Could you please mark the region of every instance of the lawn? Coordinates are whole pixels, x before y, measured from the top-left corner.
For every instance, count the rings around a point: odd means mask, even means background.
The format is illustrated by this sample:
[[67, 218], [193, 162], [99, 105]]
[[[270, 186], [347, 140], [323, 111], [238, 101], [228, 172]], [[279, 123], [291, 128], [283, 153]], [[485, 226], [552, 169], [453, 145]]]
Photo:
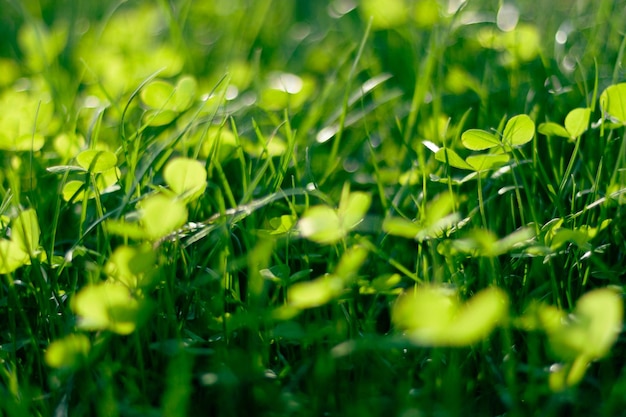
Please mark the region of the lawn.
[[626, 416], [626, 343], [623, 320], [626, 267], [626, 4], [624, 0], [495, 1], [491, 0], [325, 0], [103, 1], [0, 0], [0, 379], [0, 416], [165, 416]]

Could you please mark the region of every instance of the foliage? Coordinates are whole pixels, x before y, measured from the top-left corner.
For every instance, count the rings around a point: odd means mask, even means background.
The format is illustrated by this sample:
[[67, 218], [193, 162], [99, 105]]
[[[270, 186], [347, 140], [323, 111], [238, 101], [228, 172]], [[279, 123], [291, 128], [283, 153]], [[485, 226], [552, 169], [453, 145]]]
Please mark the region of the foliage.
[[311, 2], [251, 1], [67, 2], [6, 0], [0, 8], [0, 318], [0, 415], [21, 416], [354, 415], [531, 415], [621, 415], [626, 404], [623, 322], [626, 162], [625, 6], [622, 0], [563, 2], [495, 2], [379, 0]]

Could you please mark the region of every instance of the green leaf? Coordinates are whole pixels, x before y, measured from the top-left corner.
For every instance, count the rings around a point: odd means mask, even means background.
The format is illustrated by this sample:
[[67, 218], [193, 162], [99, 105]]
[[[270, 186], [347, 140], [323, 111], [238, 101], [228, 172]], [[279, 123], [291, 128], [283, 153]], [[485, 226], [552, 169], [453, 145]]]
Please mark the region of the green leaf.
[[477, 293], [460, 309], [456, 318], [448, 329], [449, 334], [448, 338], [451, 345], [458, 346], [472, 345], [488, 337], [495, 327], [508, 319], [508, 310], [509, 302], [507, 294], [503, 291], [495, 287], [491, 287]]
[[151, 284], [153, 273], [155, 272], [157, 263], [157, 255], [150, 245], [146, 244], [138, 247], [133, 247], [124, 245], [116, 248], [110, 257], [104, 268], [104, 272], [113, 280], [121, 283], [132, 289], [147, 286]]
[[109, 151], [103, 150], [93, 150], [86, 150], [77, 155], [76, 160], [79, 166], [92, 173], [101, 173], [116, 167], [117, 162], [117, 158], [115, 154]]
[[470, 170], [474, 169], [468, 164], [454, 151], [450, 149], [444, 148], [440, 148], [435, 154], [435, 159], [441, 162], [446, 163], [453, 167], [461, 169]]
[[170, 124], [177, 117], [179, 113], [177, 111], [165, 109], [152, 109], [146, 111], [143, 116], [142, 120], [146, 125], [155, 127], [164, 126]]
[[325, 244], [330, 244], [335, 243], [343, 238], [347, 232], [342, 226], [341, 222], [336, 210], [327, 206], [320, 205], [311, 207], [306, 211], [298, 223], [298, 228], [302, 236], [318, 243]]
[[290, 306], [300, 309], [304, 309], [316, 307], [326, 304], [330, 301], [338, 296], [342, 293], [344, 287], [342, 278], [332, 275], [328, 275], [311, 281], [295, 283], [289, 288], [287, 298]]
[[180, 200], [169, 198], [161, 194], [156, 194], [142, 201], [140, 205], [141, 213], [141, 223], [145, 231], [148, 238], [152, 240], [157, 240], [181, 228], [187, 220], [188, 214], [185, 204]]
[[549, 325], [544, 326], [553, 353], [563, 360], [571, 361], [582, 355], [592, 360], [598, 359], [606, 356], [615, 342], [622, 328], [623, 302], [619, 293], [610, 288], [602, 288], [588, 292], [579, 299], [575, 309], [571, 315], [567, 316], [563, 315], [564, 318]]
[[571, 138], [576, 138], [580, 136], [588, 130], [589, 123], [591, 112], [591, 108], [576, 108], [569, 112], [565, 120], [565, 126]]
[[411, 341], [422, 346], [465, 346], [472, 345], [488, 337], [495, 327], [508, 318], [508, 296], [500, 289], [493, 287], [481, 291], [465, 303], [460, 303], [455, 292], [445, 287], [428, 285], [420, 287], [413, 291], [408, 291], [399, 298], [392, 311], [392, 320], [397, 327], [404, 330]]
[[622, 125], [626, 125], [626, 83], [620, 83], [609, 87], [603, 91], [600, 97], [600, 105], [604, 113], [616, 120]]
[[22, 266], [30, 262], [29, 254], [20, 247], [20, 245], [12, 240], [0, 239], [0, 274], [9, 274]]
[[89, 338], [83, 334], [69, 334], [63, 338], [56, 340], [49, 345], [45, 353], [45, 363], [52, 368], [61, 369], [59, 368], [74, 370], [78, 368], [85, 363], [91, 348], [91, 344]]
[[194, 77], [190, 76], [182, 76], [178, 81], [176, 85], [173, 100], [173, 109], [179, 111], [183, 111], [188, 109], [193, 103], [198, 86], [196, 81]]
[[333, 275], [337, 276], [342, 279], [345, 285], [352, 283], [356, 274], [357, 274], [359, 269], [367, 259], [368, 253], [367, 249], [360, 245], [356, 245], [345, 251], [334, 271]]
[[132, 296], [128, 288], [119, 284], [103, 283], [84, 287], [73, 297], [70, 303], [71, 310], [78, 316], [78, 328], [91, 331], [108, 330], [119, 334], [129, 334], [134, 331], [138, 323], [142, 306], [138, 299]]
[[500, 142], [496, 136], [486, 131], [477, 129], [471, 129], [464, 132], [461, 137], [462, 144], [468, 149], [473, 150], [483, 150], [492, 148], [500, 145]]
[[40, 245], [40, 235], [41, 233], [36, 212], [32, 209], [28, 209], [21, 212], [13, 222], [11, 239], [25, 252], [33, 258], [37, 256], [37, 252]]
[[140, 97], [145, 106], [152, 109], [171, 109], [173, 106], [173, 98], [175, 87], [169, 82], [162, 80], [154, 80], [144, 86], [140, 93]]
[[346, 193], [346, 197], [341, 199], [337, 212], [343, 227], [346, 231], [350, 230], [359, 224], [363, 219], [371, 203], [371, 195], [363, 192], [354, 192], [352, 193]]
[[392, 217], [384, 219], [382, 227], [384, 232], [389, 234], [406, 238], [411, 239], [416, 239], [418, 233], [420, 233], [423, 228], [417, 223], [408, 220], [403, 218], [395, 217]]
[[565, 138], [570, 138], [570, 133], [562, 126], [556, 123], [550, 122], [542, 123], [538, 126], [538, 132], [546, 136], [557, 136]]
[[65, 201], [70, 202], [70, 201], [79, 202], [85, 198], [86, 194], [88, 199], [95, 197], [92, 191], [87, 196], [86, 188], [86, 184], [82, 181], [77, 180], [67, 181], [63, 187], [62, 192], [62, 197]]
[[508, 154], [480, 154], [478, 155], [472, 155], [467, 158], [466, 159], [467, 164], [471, 166], [473, 170], [477, 171], [477, 172], [489, 170], [494, 168], [499, 167], [509, 161], [510, 157]]
[[108, 219], [105, 223], [105, 227], [108, 233], [109, 233], [126, 238], [138, 240], [147, 239], [147, 234], [142, 225], [136, 222], [129, 222], [121, 220]]
[[503, 143], [512, 147], [520, 146], [532, 140], [535, 133], [535, 125], [531, 118], [524, 114], [523, 114], [512, 117], [506, 124], [503, 134]]
[[175, 158], [167, 163], [164, 169], [163, 174], [164, 179], [168, 186], [179, 196], [184, 196], [186, 201], [192, 201], [200, 197], [206, 188], [207, 184], [207, 172], [202, 163], [194, 159], [182, 158]]

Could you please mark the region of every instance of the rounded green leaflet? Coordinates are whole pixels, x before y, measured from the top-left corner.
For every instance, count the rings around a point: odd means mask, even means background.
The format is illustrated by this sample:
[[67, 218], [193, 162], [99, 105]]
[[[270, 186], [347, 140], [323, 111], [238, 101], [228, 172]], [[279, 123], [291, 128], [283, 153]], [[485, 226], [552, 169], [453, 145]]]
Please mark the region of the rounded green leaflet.
[[0, 239], [0, 274], [9, 274], [22, 266], [30, 262], [29, 254], [21, 248], [19, 244], [12, 240]]
[[557, 136], [565, 138], [570, 138], [570, 133], [562, 126], [556, 123], [552, 122], [546, 122], [540, 124], [537, 129], [540, 134], [547, 136]]
[[467, 164], [472, 167], [476, 171], [484, 171], [499, 167], [509, 161], [510, 157], [508, 154], [481, 154], [477, 155], [472, 155], [467, 157], [466, 160]]
[[576, 108], [569, 112], [565, 119], [565, 127], [571, 138], [576, 138], [580, 136], [588, 130], [589, 123], [591, 112], [591, 108]]
[[392, 312], [392, 318], [397, 327], [404, 330], [411, 341], [422, 346], [468, 346], [476, 343], [486, 338], [496, 326], [505, 321], [508, 317], [509, 298], [505, 292], [495, 287], [488, 288], [479, 292], [464, 304], [460, 302], [455, 291], [442, 286], [427, 285], [407, 292], [399, 298]]
[[371, 195], [363, 192], [354, 192], [348, 194], [347, 198], [341, 201], [337, 212], [343, 228], [347, 231], [353, 228], [362, 221], [371, 203]]
[[307, 210], [302, 218], [298, 221], [298, 229], [302, 236], [315, 242], [322, 244], [330, 244], [335, 243], [340, 240], [346, 235], [347, 231], [342, 225], [340, 218], [336, 210], [328, 206], [319, 205], [311, 207]]
[[194, 77], [190, 76], [182, 76], [178, 81], [175, 87], [174, 95], [173, 100], [173, 109], [179, 111], [183, 111], [187, 109], [192, 105], [195, 98], [196, 93], [197, 89], [197, 83]]
[[13, 222], [12, 227], [12, 233], [11, 238], [21, 249], [32, 257], [36, 257], [36, 252], [40, 246], [39, 242], [41, 233], [36, 213], [34, 209], [28, 209], [21, 212]]
[[101, 150], [89, 149], [91, 150], [86, 150], [77, 155], [76, 160], [78, 165], [92, 173], [101, 173], [109, 170], [115, 167], [117, 163], [117, 158], [115, 154], [106, 150]]
[[130, 334], [135, 330], [142, 305], [136, 298], [132, 296], [128, 288], [124, 285], [109, 283], [100, 283], [82, 288], [72, 299], [70, 303], [71, 310], [78, 316], [78, 328], [91, 331], [108, 330], [120, 334]]
[[500, 145], [500, 142], [496, 136], [486, 131], [478, 129], [470, 129], [462, 133], [461, 139], [463, 146], [471, 150], [483, 150], [492, 148]]
[[124, 245], [116, 248], [110, 257], [104, 268], [104, 272], [113, 280], [121, 283], [132, 289], [139, 287], [145, 286], [151, 283], [151, 273], [155, 270], [157, 262], [157, 257], [156, 253], [148, 243], [138, 247], [133, 247]]
[[559, 326], [552, 326], [546, 329], [552, 351], [559, 357], [565, 360], [572, 360], [578, 357], [583, 356], [592, 360], [601, 358], [607, 355], [611, 347], [615, 342], [622, 328], [623, 302], [619, 293], [611, 288], [602, 288], [588, 292], [579, 299], [573, 313], [568, 320], [561, 322]]
[[531, 118], [524, 114], [523, 114], [512, 117], [506, 124], [503, 134], [503, 143], [510, 146], [520, 146], [532, 140], [535, 133], [535, 125]]
[[61, 339], [56, 340], [49, 345], [45, 353], [45, 363], [52, 368], [56, 368], [75, 369], [84, 363], [91, 349], [91, 344], [89, 338], [83, 334], [78, 333], [76, 334], [70, 334]]
[[327, 275], [311, 281], [301, 282], [295, 283], [289, 288], [287, 298], [290, 306], [300, 309], [304, 309], [316, 307], [326, 304], [334, 298], [340, 295], [343, 289], [343, 279], [333, 275]]
[[626, 125], [626, 83], [622, 83], [613, 85], [604, 90], [600, 96], [600, 105], [604, 113], [608, 115], [623, 125]]
[[176, 114], [187, 109], [192, 105], [197, 89], [197, 83], [193, 77], [189, 76], [185, 76], [180, 78], [175, 86], [168, 82], [160, 79], [154, 80], [146, 85], [140, 92], [140, 97], [144, 105], [150, 109], [157, 111], [171, 111]]
[[62, 191], [62, 197], [64, 201], [68, 202], [72, 201], [77, 202], [83, 201], [85, 197], [89, 198], [93, 198], [94, 194], [90, 191], [87, 195], [85, 183], [83, 181], [75, 180], [71, 180], [64, 184]]
[[159, 110], [162, 109], [172, 109], [173, 105], [173, 97], [175, 89], [174, 85], [164, 80], [154, 80], [149, 83], [141, 90], [140, 95], [141, 100], [146, 107]]
[[207, 185], [207, 173], [203, 164], [195, 159], [183, 158], [182, 157], [173, 159], [167, 163], [164, 169], [163, 174], [164, 179], [168, 186], [179, 196], [183, 196], [188, 200], [194, 200], [201, 196]]
[[470, 170], [474, 169], [454, 151], [452, 149], [442, 148], [435, 153], [435, 160], [446, 163], [453, 167], [461, 169]]
[[388, 29], [399, 26], [406, 22], [406, 21], [409, 16], [406, 3], [402, 0], [363, 0], [360, 5], [360, 11], [364, 21], [368, 21], [371, 17], [372, 21], [372, 29]]
[[141, 202], [140, 208], [141, 212], [141, 222], [148, 238], [152, 240], [157, 240], [175, 231], [183, 226], [187, 220], [188, 214], [186, 206], [181, 200], [169, 198], [161, 194], [157, 194], [152, 196]]

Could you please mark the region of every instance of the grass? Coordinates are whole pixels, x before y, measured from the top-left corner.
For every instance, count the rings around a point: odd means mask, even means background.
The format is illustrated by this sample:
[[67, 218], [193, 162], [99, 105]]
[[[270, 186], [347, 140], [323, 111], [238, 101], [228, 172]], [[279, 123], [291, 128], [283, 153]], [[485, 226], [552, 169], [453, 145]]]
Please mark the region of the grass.
[[438, 416], [477, 415], [623, 415], [625, 403], [623, 312], [626, 121], [624, 71], [626, 4], [619, 0], [503, 4], [499, 2], [387, 1], [280, 2], [268, 0], [86, 3], [6, 0], [0, 10], [0, 200], [0, 416], [17, 416], [359, 415]]

